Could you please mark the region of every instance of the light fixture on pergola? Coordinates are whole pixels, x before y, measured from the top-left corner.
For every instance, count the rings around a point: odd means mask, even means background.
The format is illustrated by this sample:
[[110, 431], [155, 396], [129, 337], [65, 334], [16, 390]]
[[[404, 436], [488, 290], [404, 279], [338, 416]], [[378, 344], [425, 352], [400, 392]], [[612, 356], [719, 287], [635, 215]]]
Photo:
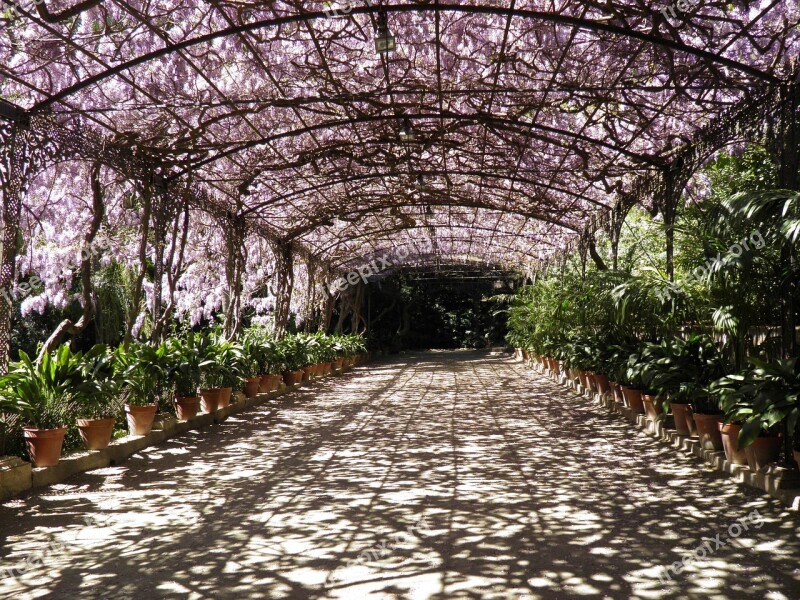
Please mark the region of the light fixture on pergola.
[[374, 42], [376, 52], [380, 54], [388, 53], [394, 51], [396, 48], [396, 41], [394, 36], [390, 30], [388, 24], [388, 17], [386, 11], [382, 9], [378, 11], [377, 22], [377, 28]]
[[404, 142], [411, 142], [415, 140], [415, 135], [409, 118], [406, 116], [403, 118], [403, 122], [399, 134], [400, 140]]

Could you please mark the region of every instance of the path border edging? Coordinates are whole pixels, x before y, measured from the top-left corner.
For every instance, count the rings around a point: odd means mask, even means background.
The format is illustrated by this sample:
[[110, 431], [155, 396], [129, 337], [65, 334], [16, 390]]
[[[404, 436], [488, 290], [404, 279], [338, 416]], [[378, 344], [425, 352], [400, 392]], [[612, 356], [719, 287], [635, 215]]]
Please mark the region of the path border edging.
[[61, 482], [78, 473], [120, 464], [135, 454], [149, 447], [155, 446], [193, 430], [199, 430], [225, 421], [231, 416], [303, 388], [312, 387], [316, 382], [333, 377], [339, 377], [353, 368], [345, 367], [339, 371], [334, 371], [329, 375], [289, 386], [281, 382], [279, 389], [268, 393], [260, 393], [247, 399], [242, 392], [235, 392], [232, 397], [238, 400], [212, 413], [199, 414], [188, 421], [179, 421], [173, 414], [157, 419], [150, 434], [142, 436], [126, 436], [112, 441], [104, 450], [78, 451], [62, 457], [56, 465], [49, 467], [36, 467], [19, 457], [9, 456], [0, 461], [0, 502], [4, 502], [30, 489]]
[[617, 402], [608, 394], [602, 396], [596, 392], [586, 390], [580, 385], [561, 374], [556, 374], [545, 368], [541, 370], [534, 365], [533, 370], [559, 385], [575, 392], [577, 396], [591, 401], [606, 409], [609, 413], [619, 415], [642, 432], [682, 452], [699, 458], [719, 472], [727, 473], [737, 482], [760, 490], [779, 500], [790, 510], [800, 510], [800, 473], [777, 465], [769, 465], [765, 471], [752, 472], [748, 466], [729, 463], [725, 458], [724, 452], [704, 449], [696, 436], [684, 436], [667, 427], [671, 422], [671, 414], [668, 421], [661, 419], [654, 421], [645, 415], [637, 413]]

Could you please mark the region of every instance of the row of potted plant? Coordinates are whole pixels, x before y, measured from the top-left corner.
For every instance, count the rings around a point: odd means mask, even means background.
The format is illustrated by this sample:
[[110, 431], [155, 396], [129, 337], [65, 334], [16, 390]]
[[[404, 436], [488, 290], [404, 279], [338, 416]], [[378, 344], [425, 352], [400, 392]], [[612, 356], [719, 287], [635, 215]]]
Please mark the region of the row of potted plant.
[[659, 342], [642, 343], [577, 336], [562, 343], [546, 355], [519, 347], [518, 356], [528, 355], [532, 361], [556, 374], [564, 374], [587, 389], [603, 394], [610, 394], [620, 404], [656, 420], [671, 412], [677, 433], [684, 435], [697, 435], [704, 448], [724, 452], [729, 463], [749, 466], [754, 472], [779, 460], [782, 445], [788, 437], [794, 440], [793, 457], [800, 469], [800, 363], [797, 359], [768, 362], [752, 359], [746, 369], [726, 374], [726, 364], [715, 343], [707, 336], [695, 335], [686, 338], [668, 337]]
[[264, 328], [245, 330], [240, 341], [226, 340], [216, 333], [188, 333], [170, 338], [158, 345], [136, 343], [116, 348], [98, 345], [85, 352], [73, 352], [67, 344], [36, 361], [21, 351], [19, 361], [11, 364], [7, 374], [0, 377], [0, 412], [21, 415], [23, 425], [21, 429], [32, 461], [36, 466], [52, 466], [59, 461], [66, 437], [68, 447], [77, 447], [80, 442], [88, 450], [99, 450], [108, 446], [116, 428], [124, 422], [130, 435], [146, 435], [151, 431], [157, 412], [169, 414], [173, 411], [179, 420], [190, 420], [200, 412], [211, 413], [230, 404], [233, 391], [242, 389], [246, 397], [279, 389], [281, 382], [290, 385], [353, 365], [365, 352], [364, 341], [358, 336], [328, 336], [320, 333], [288, 335], [276, 341]]

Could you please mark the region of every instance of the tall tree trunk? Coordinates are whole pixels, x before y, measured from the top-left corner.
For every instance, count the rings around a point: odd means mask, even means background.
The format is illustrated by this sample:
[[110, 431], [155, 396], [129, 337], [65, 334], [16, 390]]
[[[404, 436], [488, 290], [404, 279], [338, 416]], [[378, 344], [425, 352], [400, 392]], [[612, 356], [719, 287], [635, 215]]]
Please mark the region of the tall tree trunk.
[[289, 315], [293, 288], [293, 258], [292, 249], [290, 244], [280, 244], [276, 251], [277, 265], [276, 274], [277, 282], [276, 299], [275, 322], [275, 333], [278, 338], [282, 337], [285, 333]]
[[143, 288], [143, 283], [147, 269], [147, 247], [150, 223], [152, 203], [152, 191], [149, 185], [144, 185], [142, 194], [143, 204], [141, 219], [141, 234], [138, 257], [139, 257], [139, 271], [135, 283], [130, 306], [128, 308], [126, 316], [126, 329], [124, 339], [124, 347], [128, 347], [133, 338], [132, 332], [133, 328], [142, 308]]
[[162, 312], [163, 288], [163, 281], [165, 268], [166, 231], [170, 215], [169, 201], [165, 190], [160, 191], [154, 191], [152, 206], [154, 261], [155, 272], [153, 281], [151, 314], [153, 322], [153, 334], [155, 333], [156, 325], [160, 320]]
[[363, 303], [365, 285], [360, 280], [356, 287], [352, 307], [351, 333], [355, 334], [359, 333], [361, 318], [361, 311]]
[[[168, 288], [168, 299], [163, 311], [155, 325], [151, 337], [152, 341], [158, 342], [164, 339], [166, 333], [167, 325], [173, 314], [175, 305], [175, 295], [177, 283], [183, 273], [185, 249], [188, 237], [189, 223], [189, 209], [188, 204], [184, 203], [183, 210], [175, 218], [171, 236], [172, 242], [166, 266], [166, 272]], [[177, 264], [175, 261], [177, 253]]]
[[334, 296], [326, 291], [326, 295], [323, 307], [322, 306], [318, 330], [319, 332], [328, 333], [330, 326], [333, 314], [335, 300]]
[[350, 293], [346, 294], [340, 294], [339, 299], [339, 311], [337, 324], [334, 330], [335, 334], [340, 335], [343, 331], [344, 324], [346, 319], [350, 314], [352, 307], [352, 302], [350, 298]]
[[92, 282], [92, 268], [94, 260], [94, 254], [92, 247], [105, 215], [105, 207], [102, 186], [100, 179], [101, 164], [96, 162], [92, 167], [91, 176], [92, 204], [92, 218], [89, 229], [84, 237], [81, 253], [82, 315], [76, 323], [69, 319], [64, 319], [57, 327], [43, 345], [36, 361], [40, 361], [60, 344], [65, 336], [74, 336], [82, 332], [92, 320], [96, 312], [96, 300], [94, 294]]
[[226, 339], [233, 339], [237, 334], [241, 326], [241, 299], [243, 288], [242, 279], [246, 264], [247, 257], [245, 244], [246, 230], [244, 220], [237, 216], [230, 220], [225, 234], [227, 247], [226, 276], [228, 288], [228, 296], [223, 327]]
[[604, 261], [597, 251], [595, 241], [592, 236], [589, 240], [589, 244], [588, 248], [589, 254], [596, 266], [599, 271], [609, 270]]
[[668, 197], [665, 204], [663, 216], [664, 220], [666, 255], [666, 271], [669, 282], [674, 282], [675, 273], [674, 272], [674, 230], [676, 211], [676, 201]]

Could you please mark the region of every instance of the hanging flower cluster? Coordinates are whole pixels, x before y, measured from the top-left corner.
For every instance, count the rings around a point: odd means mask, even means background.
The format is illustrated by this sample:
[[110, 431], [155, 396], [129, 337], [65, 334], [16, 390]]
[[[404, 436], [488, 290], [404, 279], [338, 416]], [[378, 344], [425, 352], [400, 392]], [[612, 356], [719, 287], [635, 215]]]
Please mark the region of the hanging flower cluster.
[[[241, 3], [188, 0], [106, 0], [56, 23], [45, 23], [29, 2], [0, 14], [0, 96], [37, 115], [50, 113], [58, 128], [78, 127], [104, 135], [108, 143], [164, 174], [166, 186], [192, 185], [215, 205], [191, 205], [180, 272], [174, 273], [175, 314], [194, 323], [215, 318], [231, 299], [226, 270], [226, 234], [218, 212], [231, 211], [248, 221], [246, 263], [241, 289], [243, 308], [264, 319], [275, 310], [275, 243], [291, 243], [297, 252], [291, 310], [301, 315], [319, 301], [311, 263], [346, 272], [403, 247], [407, 264], [471, 261], [524, 270], [574, 244], [589, 219], [608, 209], [642, 177], [661, 174], [679, 148], [731, 106], [788, 78], [800, 48], [800, 11], [796, 2], [775, 2], [755, 9], [750, 2], [709, 0], [671, 18], [639, 1], [557, 2], [465, 1], [453, 4], [383, 3], [397, 48], [388, 54], [374, 52], [375, 7], [354, 7], [345, 18], [324, 11], [322, 2]], [[104, 151], [49, 165], [29, 183], [23, 214], [24, 244], [19, 257], [20, 282], [36, 274], [43, 284], [23, 301], [23, 313], [67, 305], [75, 295], [75, 262], [92, 216], [89, 174], [93, 160], [110, 162]], [[99, 265], [114, 258], [136, 273], [141, 267], [142, 173], [120, 173], [124, 153], [117, 152], [115, 165], [102, 168], [106, 215], [97, 237]], [[151, 277], [143, 283], [147, 307], [156, 301]], [[175, 233], [183, 230], [178, 212], [174, 213]], [[168, 290], [171, 280], [165, 271], [160, 288]], [[147, 239], [147, 256], [154, 257], [153, 240]]]

